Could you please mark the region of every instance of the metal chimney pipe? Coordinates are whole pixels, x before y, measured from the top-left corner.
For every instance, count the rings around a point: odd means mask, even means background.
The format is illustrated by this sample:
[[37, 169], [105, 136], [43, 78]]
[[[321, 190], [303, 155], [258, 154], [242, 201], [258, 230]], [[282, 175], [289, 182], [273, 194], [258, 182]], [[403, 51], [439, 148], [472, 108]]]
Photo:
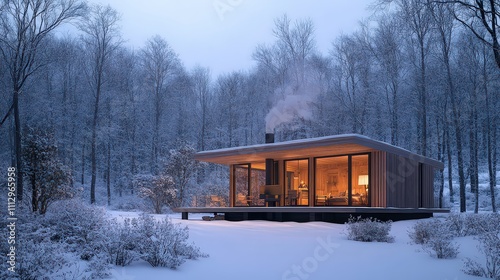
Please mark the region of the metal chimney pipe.
[[[265, 160], [266, 176], [266, 185], [272, 185], [275, 183], [274, 180], [274, 160], [269, 158]], [[266, 133], [265, 136], [265, 143], [268, 144], [274, 143], [274, 133]]]
[[275, 139], [274, 138], [274, 133], [266, 133], [265, 136], [265, 143], [267, 144], [274, 143]]

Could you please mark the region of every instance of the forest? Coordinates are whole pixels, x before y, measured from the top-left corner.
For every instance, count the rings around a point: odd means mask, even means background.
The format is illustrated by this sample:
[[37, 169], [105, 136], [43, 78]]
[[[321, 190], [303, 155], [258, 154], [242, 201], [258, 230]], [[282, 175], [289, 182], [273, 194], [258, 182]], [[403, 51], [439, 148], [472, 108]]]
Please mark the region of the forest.
[[[359, 24], [356, 32], [331, 38], [330, 52], [320, 53], [315, 43], [315, 33], [329, 30], [316, 30], [313, 18], [291, 18], [286, 15], [276, 18], [273, 30], [274, 42], [255, 42], [253, 57], [256, 67], [213, 76], [208, 65], [187, 69], [166, 38], [155, 36], [146, 41], [141, 49], [132, 49], [120, 32], [120, 16], [113, 7], [94, 5], [78, 0], [10, 0], [0, 3], [0, 165], [3, 171], [12, 165], [17, 171], [17, 199], [29, 202], [35, 211], [47, 204], [46, 197], [63, 197], [72, 189], [78, 189], [89, 203], [108, 204], [120, 196], [134, 194], [137, 178], [162, 175], [175, 164], [187, 163], [179, 156], [199, 151], [263, 143], [266, 130], [274, 132], [278, 141], [351, 133], [362, 134], [444, 162], [446, 167], [436, 175], [435, 186], [438, 206], [449, 206], [459, 202], [460, 211], [497, 210], [500, 198], [497, 184], [500, 107], [500, 1], [466, 0], [462, 1], [388, 0], [372, 1], [373, 14]], [[183, 204], [188, 206], [194, 194], [227, 191], [227, 170], [220, 166], [202, 166], [181, 184], [187, 191], [175, 193]], [[56, 29], [69, 24], [76, 26], [74, 34], [59, 36]], [[54, 188], [49, 190], [39, 178], [45, 178]]]

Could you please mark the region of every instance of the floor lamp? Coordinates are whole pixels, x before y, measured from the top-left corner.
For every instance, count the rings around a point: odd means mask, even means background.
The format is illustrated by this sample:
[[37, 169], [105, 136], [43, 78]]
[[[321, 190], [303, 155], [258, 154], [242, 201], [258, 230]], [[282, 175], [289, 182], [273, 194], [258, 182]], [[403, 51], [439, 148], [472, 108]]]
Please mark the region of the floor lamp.
[[369, 179], [368, 175], [359, 175], [358, 180], [358, 185], [363, 186], [365, 186], [365, 190], [367, 196], [368, 194], [368, 189]]

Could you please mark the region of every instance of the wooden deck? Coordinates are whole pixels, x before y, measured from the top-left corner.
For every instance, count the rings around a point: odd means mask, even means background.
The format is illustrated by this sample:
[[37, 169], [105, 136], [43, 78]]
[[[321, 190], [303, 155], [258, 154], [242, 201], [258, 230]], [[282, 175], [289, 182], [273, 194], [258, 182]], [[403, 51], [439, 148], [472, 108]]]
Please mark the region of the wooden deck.
[[182, 213], [182, 219], [188, 219], [189, 213], [205, 213], [217, 215], [224, 214], [224, 219], [230, 221], [257, 220], [280, 221], [280, 222], [289, 221], [301, 222], [318, 221], [341, 223], [346, 222], [350, 216], [373, 217], [382, 220], [393, 220], [391, 221], [426, 218], [432, 217], [434, 213], [449, 213], [450, 209], [434, 208], [389, 208], [367, 207], [187, 207], [174, 209], [174, 212], [178, 212]]

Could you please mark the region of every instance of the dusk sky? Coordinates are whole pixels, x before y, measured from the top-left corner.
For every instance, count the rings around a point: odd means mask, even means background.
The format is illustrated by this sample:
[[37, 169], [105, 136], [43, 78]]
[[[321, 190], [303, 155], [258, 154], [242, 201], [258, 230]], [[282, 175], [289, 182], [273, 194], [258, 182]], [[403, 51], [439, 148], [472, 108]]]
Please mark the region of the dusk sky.
[[338, 0], [334, 1], [330, 0], [309, 1], [297, 0], [192, 0], [188, 1], [170, 0], [90, 0], [91, 3], [109, 4], [121, 14], [122, 35], [128, 45], [136, 49], [141, 48], [148, 39], [157, 34], [163, 37], [179, 55], [188, 70], [197, 65], [210, 68], [214, 76], [224, 73], [241, 70], [247, 70], [255, 64], [251, 57], [258, 43], [271, 44], [274, 40], [272, 33], [275, 19], [286, 13], [292, 21], [308, 18], [312, 19], [315, 26], [315, 36], [318, 49], [325, 55], [330, 49], [332, 41], [342, 33], [351, 33], [359, 27], [359, 21], [368, 17], [371, 13], [367, 7], [373, 0], [356, 0], [350, 1]]

